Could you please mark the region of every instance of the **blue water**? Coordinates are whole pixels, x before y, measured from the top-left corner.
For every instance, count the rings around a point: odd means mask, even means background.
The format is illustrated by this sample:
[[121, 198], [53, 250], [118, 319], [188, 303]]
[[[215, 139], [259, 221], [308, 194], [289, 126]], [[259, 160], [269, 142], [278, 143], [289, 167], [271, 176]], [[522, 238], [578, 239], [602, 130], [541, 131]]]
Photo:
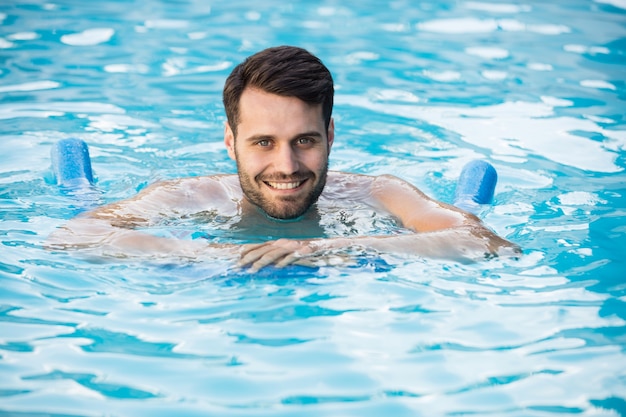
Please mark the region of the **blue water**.
[[[626, 415], [626, 149], [626, 3], [622, 0], [527, 1], [520, 3], [477, 1], [317, 1], [71, 1], [49, 2], [9, 0], [0, 5], [0, 415], [15, 416], [485, 416]], [[222, 83], [234, 65], [253, 52], [277, 44], [295, 44], [311, 50], [328, 64], [337, 82], [336, 137], [330, 168], [370, 174], [390, 173], [405, 178], [439, 200], [452, 201], [456, 179], [466, 161], [482, 157], [492, 162], [500, 174], [494, 205], [480, 213], [487, 226], [525, 248], [520, 261], [495, 260], [473, 265], [422, 259], [360, 258], [359, 265], [277, 271], [269, 268], [256, 275], [233, 271], [229, 264], [159, 265], [147, 263], [85, 260], [72, 253], [47, 252], [42, 245], [49, 233], [85, 207], [50, 183], [50, 147], [59, 138], [80, 137], [89, 143], [99, 190], [98, 204], [129, 197], [158, 179], [236, 171], [223, 146]]]

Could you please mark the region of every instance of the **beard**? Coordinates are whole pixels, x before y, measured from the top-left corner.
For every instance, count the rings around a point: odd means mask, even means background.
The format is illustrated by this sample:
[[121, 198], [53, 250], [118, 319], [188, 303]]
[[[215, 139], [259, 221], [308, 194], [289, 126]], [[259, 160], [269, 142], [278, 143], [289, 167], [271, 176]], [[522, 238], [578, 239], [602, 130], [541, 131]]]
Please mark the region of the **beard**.
[[[328, 160], [317, 177], [312, 171], [300, 172], [290, 175], [275, 175], [266, 177], [262, 175], [258, 175], [253, 178], [238, 165], [238, 174], [241, 187], [244, 194], [248, 201], [259, 208], [270, 217], [282, 220], [290, 220], [295, 219], [305, 214], [313, 204], [317, 201], [325, 186], [327, 177], [328, 167]], [[288, 196], [269, 198], [262, 193], [262, 187], [266, 186], [265, 182], [274, 180], [283, 181], [300, 181], [304, 180], [313, 182], [314, 186], [307, 195]]]

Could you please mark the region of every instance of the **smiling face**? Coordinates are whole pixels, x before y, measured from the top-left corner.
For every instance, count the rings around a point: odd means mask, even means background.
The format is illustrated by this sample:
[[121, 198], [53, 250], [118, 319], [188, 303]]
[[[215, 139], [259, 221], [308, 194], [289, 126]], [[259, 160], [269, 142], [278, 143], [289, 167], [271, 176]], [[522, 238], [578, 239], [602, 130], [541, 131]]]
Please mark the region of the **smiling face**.
[[225, 129], [225, 143], [230, 157], [236, 160], [241, 187], [247, 200], [260, 208], [270, 216], [279, 219], [294, 219], [304, 214], [317, 200], [325, 185], [328, 168], [328, 158], [334, 137], [334, 124], [332, 120], [326, 131], [321, 105], [310, 105], [297, 98], [281, 96], [253, 88], [246, 88], [243, 92], [239, 103], [240, 121], [236, 128], [236, 136], [227, 122]]

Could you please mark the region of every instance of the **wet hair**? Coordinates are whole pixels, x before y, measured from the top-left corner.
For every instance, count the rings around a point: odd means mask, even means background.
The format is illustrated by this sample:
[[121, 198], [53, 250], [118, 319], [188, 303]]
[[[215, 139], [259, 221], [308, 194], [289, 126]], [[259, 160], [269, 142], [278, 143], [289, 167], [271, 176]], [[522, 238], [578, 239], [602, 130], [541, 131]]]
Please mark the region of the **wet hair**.
[[270, 93], [287, 97], [295, 97], [311, 105], [322, 104], [322, 114], [327, 130], [330, 123], [334, 97], [334, 88], [331, 73], [321, 60], [304, 49], [291, 46], [279, 46], [263, 50], [249, 57], [235, 67], [225, 82], [223, 93], [223, 101], [229, 125], [236, 136], [236, 128], [240, 121], [240, 110], [239, 105], [241, 96], [246, 87], [251, 87]]

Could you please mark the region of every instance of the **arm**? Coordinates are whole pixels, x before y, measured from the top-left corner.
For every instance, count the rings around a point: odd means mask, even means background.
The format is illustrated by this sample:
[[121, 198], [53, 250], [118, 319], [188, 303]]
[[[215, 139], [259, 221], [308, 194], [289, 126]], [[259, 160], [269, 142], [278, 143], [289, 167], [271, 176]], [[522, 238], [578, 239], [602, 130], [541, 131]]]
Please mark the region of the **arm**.
[[155, 236], [134, 229], [151, 226], [169, 217], [179, 217], [185, 214], [199, 212], [213, 206], [228, 203], [228, 198], [219, 177], [214, 178], [195, 178], [157, 183], [146, 188], [132, 198], [104, 206], [83, 214], [69, 221], [50, 235], [46, 243], [48, 249], [78, 250], [99, 256], [157, 258], [179, 258], [193, 260], [209, 257], [227, 257], [235, 255], [239, 247], [234, 245], [215, 245], [202, 240], [181, 240]]
[[353, 247], [369, 249], [381, 252], [414, 255], [435, 258], [455, 259], [461, 261], [473, 261], [496, 256], [516, 256], [520, 251], [518, 246], [498, 236], [488, 229], [484, 225], [476, 216], [430, 198], [410, 184], [396, 177], [384, 175], [377, 177], [359, 176], [359, 181], [370, 179], [366, 183], [369, 188], [373, 205], [396, 216], [406, 228], [413, 230], [414, 234], [390, 236], [363, 236], [352, 238], [340, 238], [294, 241], [283, 239], [256, 245], [247, 245], [242, 253], [239, 265], [250, 265], [253, 270], [272, 264], [279, 267], [294, 263], [307, 263], [306, 257], [326, 253], [337, 249]]
[[[386, 175], [375, 178], [372, 187], [372, 193], [374, 197], [385, 209], [399, 218], [404, 226], [415, 231], [416, 235], [399, 236], [399, 245], [407, 244], [411, 252], [431, 257], [477, 259], [502, 255], [508, 255], [520, 252], [520, 247], [500, 237], [487, 228], [478, 217], [455, 207], [435, 200], [427, 196], [414, 186], [398, 178]], [[419, 248], [411, 244], [411, 236], [415, 243], [419, 243]]]

